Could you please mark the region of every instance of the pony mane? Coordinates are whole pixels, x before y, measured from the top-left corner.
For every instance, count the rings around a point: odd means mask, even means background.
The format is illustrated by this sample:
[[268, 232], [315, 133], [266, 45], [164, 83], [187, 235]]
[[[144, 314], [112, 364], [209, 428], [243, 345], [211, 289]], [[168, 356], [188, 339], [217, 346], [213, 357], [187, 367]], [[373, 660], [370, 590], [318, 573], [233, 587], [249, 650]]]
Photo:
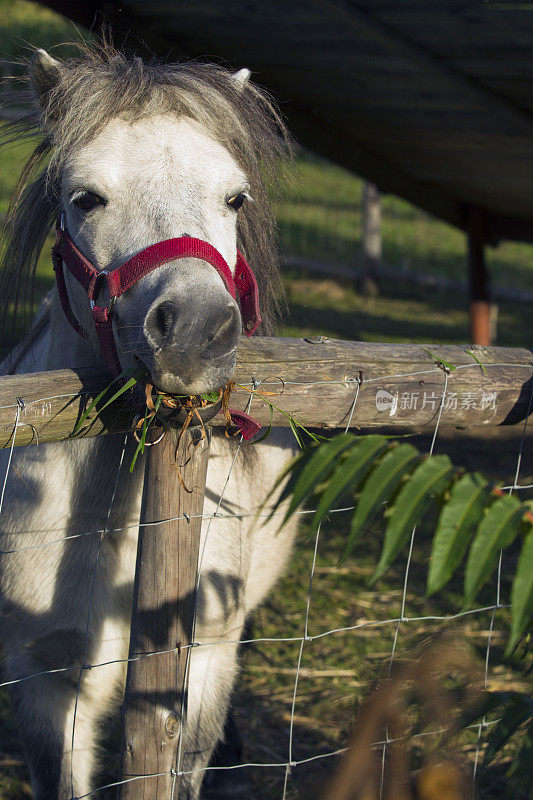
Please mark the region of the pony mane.
[[23, 90], [12, 94], [11, 101], [19, 107], [32, 109], [3, 126], [1, 141], [5, 144], [26, 139], [36, 140], [36, 147], [23, 169], [14, 190], [4, 225], [4, 246], [0, 262], [0, 327], [3, 345], [13, 344], [27, 326], [33, 312], [36, 265], [47, 236], [60, 208], [60, 181], [62, 169], [69, 154], [98, 134], [113, 117], [134, 121], [144, 116], [169, 113], [194, 119], [228, 150], [248, 177], [254, 202], [244, 207], [238, 217], [238, 245], [252, 267], [258, 281], [263, 321], [260, 331], [265, 335], [271, 335], [284, 305], [277, 259], [275, 227], [265, 184], [277, 186], [280, 164], [290, 150], [290, 140], [282, 119], [268, 95], [249, 82], [241, 89], [226, 68], [217, 65], [187, 61], [166, 64], [156, 60], [146, 62], [138, 57], [128, 57], [105, 41], [97, 45], [76, 44], [77, 54], [61, 63], [58, 80], [39, 107], [27, 78]]

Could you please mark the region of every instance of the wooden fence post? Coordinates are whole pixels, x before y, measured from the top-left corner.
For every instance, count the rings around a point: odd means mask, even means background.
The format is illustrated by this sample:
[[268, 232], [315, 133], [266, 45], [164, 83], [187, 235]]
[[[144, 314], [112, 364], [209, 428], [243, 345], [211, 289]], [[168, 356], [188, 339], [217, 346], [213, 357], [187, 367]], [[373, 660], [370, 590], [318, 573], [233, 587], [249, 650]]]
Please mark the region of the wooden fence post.
[[375, 295], [379, 293], [377, 274], [381, 265], [382, 258], [381, 209], [381, 196], [379, 191], [373, 183], [364, 180], [362, 194], [362, 235], [363, 257], [363, 277], [361, 283], [361, 288], [364, 294]]
[[[161, 777], [126, 781], [118, 787], [119, 800], [169, 800], [170, 796], [178, 797], [179, 777], [172, 778], [171, 770], [176, 767], [176, 757], [181, 731], [182, 699], [187, 690], [187, 662], [191, 649], [183, 646], [191, 643], [197, 570], [209, 446], [208, 435], [201, 442], [198, 429], [188, 429], [178, 446], [178, 431], [169, 430], [161, 443], [150, 448], [147, 454], [139, 533], [130, 643], [130, 658], [154, 651], [170, 651], [129, 661], [124, 702], [122, 760], [122, 779], [126, 780], [137, 776], [164, 773]], [[183, 480], [189, 492], [180, 485], [176, 467], [176, 457]], [[176, 781], [172, 795], [172, 780]], [[153, 524], [166, 519], [171, 521]]]

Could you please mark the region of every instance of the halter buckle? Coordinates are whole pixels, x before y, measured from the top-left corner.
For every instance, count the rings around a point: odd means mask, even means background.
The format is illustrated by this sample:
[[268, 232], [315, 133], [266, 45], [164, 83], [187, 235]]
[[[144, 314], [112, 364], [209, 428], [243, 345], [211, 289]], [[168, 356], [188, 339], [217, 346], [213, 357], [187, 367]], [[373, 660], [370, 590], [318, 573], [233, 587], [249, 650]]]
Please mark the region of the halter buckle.
[[[97, 275], [95, 279], [92, 291], [92, 295], [89, 299], [91, 310], [92, 312], [96, 306], [97, 307], [94, 297], [99, 295], [102, 288], [101, 283], [106, 283], [106, 278], [109, 274], [108, 270], [101, 270]], [[107, 308], [108, 319], [111, 316], [115, 307], [117, 298], [114, 296], [111, 296]]]

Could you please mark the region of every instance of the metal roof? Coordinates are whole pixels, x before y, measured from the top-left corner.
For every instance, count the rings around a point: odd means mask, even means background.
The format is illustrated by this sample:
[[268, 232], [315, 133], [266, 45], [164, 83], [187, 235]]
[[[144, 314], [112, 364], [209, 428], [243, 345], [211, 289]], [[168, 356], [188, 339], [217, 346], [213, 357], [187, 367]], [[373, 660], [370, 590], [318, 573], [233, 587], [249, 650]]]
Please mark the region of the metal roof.
[[[469, 0], [165, 0], [124, 0], [100, 4], [100, 11], [111, 22], [117, 40], [123, 32], [130, 34], [125, 44], [139, 48], [139, 39], [163, 56], [213, 59], [236, 67], [249, 66], [255, 79], [276, 97], [293, 133], [303, 145], [375, 182], [383, 192], [393, 192], [461, 228], [468, 228], [469, 206], [482, 210], [486, 240], [494, 242], [503, 237], [533, 241], [533, 3]], [[47, 0], [46, 4], [89, 26], [93, 24], [99, 4], [88, 0]]]

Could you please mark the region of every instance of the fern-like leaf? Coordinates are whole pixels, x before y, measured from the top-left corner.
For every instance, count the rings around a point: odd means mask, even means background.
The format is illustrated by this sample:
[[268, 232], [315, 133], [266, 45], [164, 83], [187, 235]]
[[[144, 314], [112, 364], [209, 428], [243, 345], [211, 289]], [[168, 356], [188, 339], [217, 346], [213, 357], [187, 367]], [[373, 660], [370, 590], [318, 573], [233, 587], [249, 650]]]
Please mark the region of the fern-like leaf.
[[430, 596], [448, 583], [466, 553], [468, 546], [483, 515], [485, 509], [490, 500], [490, 487], [486, 479], [478, 473], [464, 475], [453, 487], [449, 499], [442, 509], [433, 541], [427, 583], [427, 595]]
[[524, 630], [528, 627], [533, 617], [533, 530], [530, 530], [525, 539], [519, 559], [511, 593], [511, 615], [512, 619], [511, 632], [506, 654], [508, 656], [515, 646]]
[[519, 526], [524, 510], [518, 498], [510, 494], [499, 498], [489, 506], [480, 524], [470, 549], [466, 566], [464, 588], [464, 599], [465, 607], [469, 607], [474, 601], [482, 587], [487, 581], [497, 565], [500, 551], [508, 546], [515, 538], [519, 530]]
[[316, 511], [312, 518], [311, 532], [315, 531], [335, 502], [350, 488], [356, 487], [359, 481], [364, 478], [379, 456], [388, 447], [388, 441], [381, 436], [372, 435], [360, 438], [346, 457], [337, 464], [321, 497]]
[[434, 497], [444, 491], [450, 483], [454, 474], [454, 468], [448, 456], [442, 455], [429, 458], [418, 466], [398, 494], [390, 513], [390, 517], [385, 534], [384, 543], [379, 563], [370, 583], [374, 583], [387, 569], [405, 545], [414, 526], [423, 516]]
[[420, 458], [420, 454], [413, 446], [406, 444], [398, 446], [392, 446], [370, 473], [363, 486], [351, 523], [350, 531], [339, 563], [343, 562], [352, 551], [363, 530], [368, 528], [378, 513], [394, 494], [404, 477], [417, 462]]
[[337, 460], [348, 448], [353, 447], [358, 438], [352, 434], [348, 433], [339, 435], [321, 445], [311, 447], [301, 455], [299, 474], [296, 479], [290, 487], [286, 487], [280, 498], [280, 502], [292, 493], [291, 501], [282, 523], [284, 525], [300, 505], [304, 503], [315, 490], [317, 485], [328, 477], [334, 469]]

